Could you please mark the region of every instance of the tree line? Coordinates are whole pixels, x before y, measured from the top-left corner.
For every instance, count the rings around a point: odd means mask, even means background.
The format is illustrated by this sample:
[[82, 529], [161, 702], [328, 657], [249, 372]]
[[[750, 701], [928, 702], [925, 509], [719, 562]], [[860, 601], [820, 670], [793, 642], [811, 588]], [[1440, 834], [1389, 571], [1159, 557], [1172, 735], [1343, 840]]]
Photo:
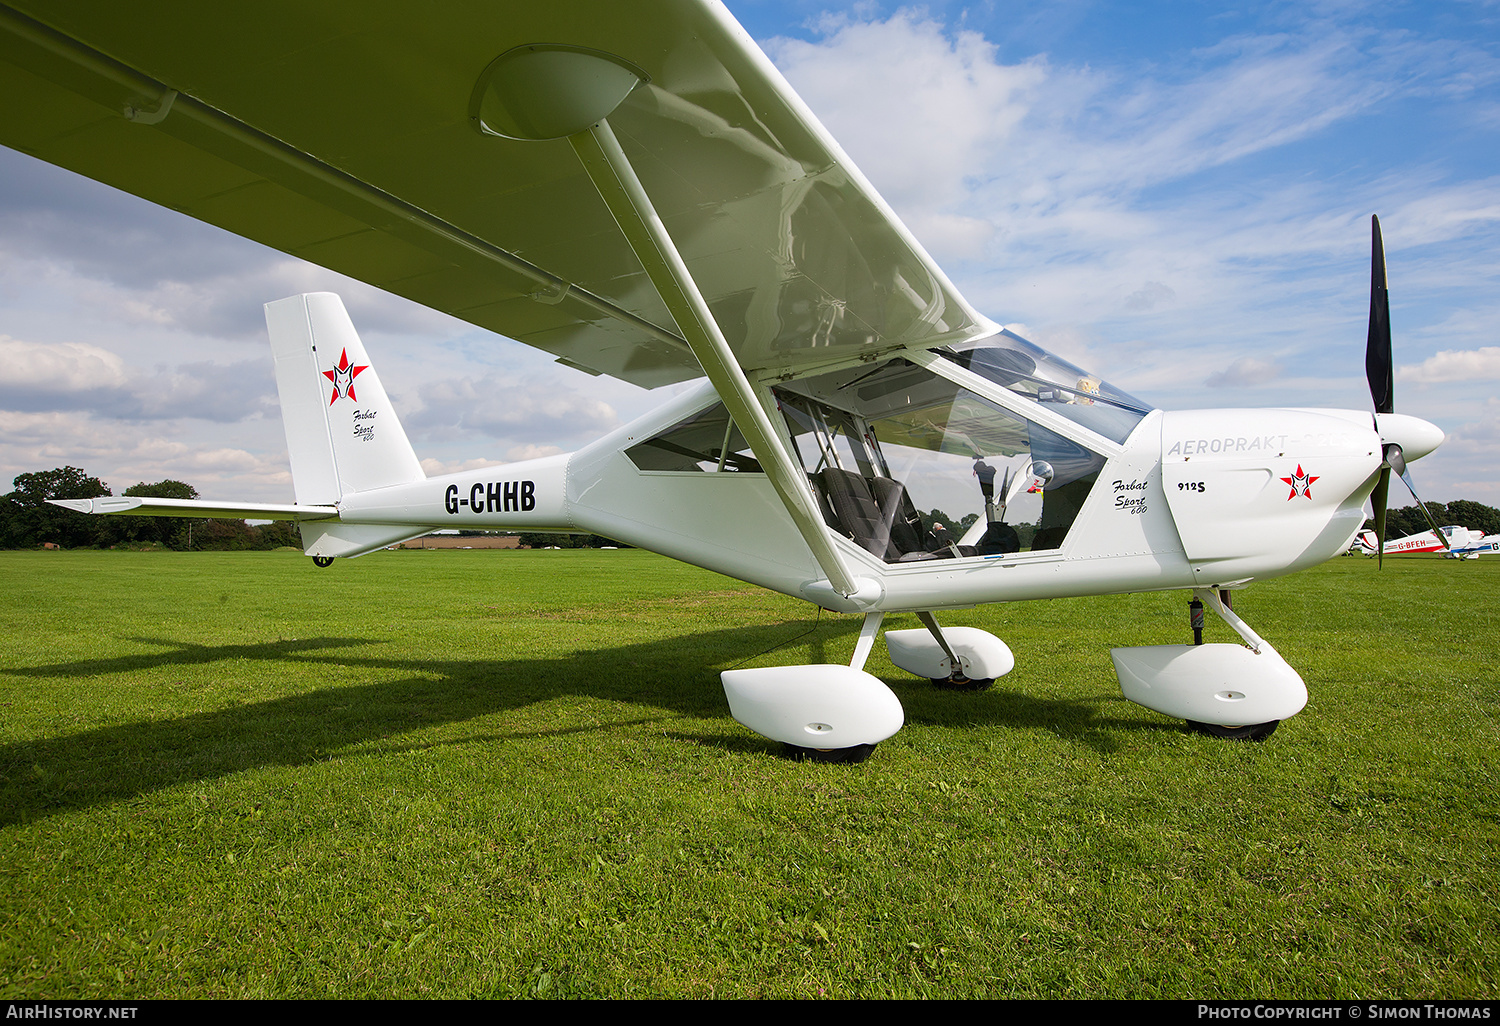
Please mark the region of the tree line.
[[[50, 544], [65, 548], [160, 547], [175, 550], [263, 550], [286, 546], [302, 547], [296, 523], [279, 521], [253, 526], [242, 520], [171, 518], [136, 516], [89, 516], [49, 504], [48, 499], [95, 498], [114, 494], [107, 484], [78, 467], [67, 467], [18, 475], [13, 482], [14, 490], [0, 498], [0, 548], [13, 549], [35, 548]], [[125, 496], [185, 499], [197, 499], [200, 493], [188, 483], [169, 479], [153, 483], [142, 482], [122, 490]]]
[[[1446, 504], [1428, 501], [1424, 503], [1438, 526], [1457, 525], [1486, 535], [1500, 533], [1500, 510], [1471, 500], [1457, 500]], [[1389, 541], [1432, 530], [1419, 507], [1414, 505], [1388, 511], [1386, 536]], [[1375, 526], [1373, 519], [1367, 519], [1365, 527], [1373, 531]]]

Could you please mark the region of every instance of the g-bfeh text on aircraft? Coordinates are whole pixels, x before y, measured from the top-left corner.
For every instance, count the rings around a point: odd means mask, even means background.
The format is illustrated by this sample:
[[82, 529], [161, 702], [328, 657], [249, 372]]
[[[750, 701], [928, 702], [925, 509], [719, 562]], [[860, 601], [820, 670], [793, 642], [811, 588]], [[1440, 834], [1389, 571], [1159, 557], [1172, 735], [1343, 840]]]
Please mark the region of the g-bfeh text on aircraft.
[[1473, 559], [1482, 554], [1500, 551], [1500, 537], [1483, 535], [1482, 531], [1475, 531], [1456, 525], [1441, 527], [1437, 532], [1431, 530], [1394, 540], [1387, 540], [1382, 546], [1373, 530], [1361, 531], [1356, 540], [1359, 550], [1370, 556], [1381, 554], [1407, 554], [1441, 552], [1445, 558]]
[[[1393, 412], [1384, 262], [1376, 221], [1366, 365], [1376, 412], [1302, 409], [1162, 412], [998, 326], [965, 300], [728, 12], [707, 0], [441, 6], [414, 18], [405, 3], [266, 4], [240, 9], [172, 1], [146, 18], [113, 4], [24, 2], [0, 8], [0, 142], [545, 350], [565, 364], [649, 387], [705, 377], [654, 412], [571, 454], [426, 479], [340, 301], [327, 294], [282, 299], [266, 308], [297, 501], [284, 505], [109, 498], [65, 503], [84, 512], [295, 519], [320, 566], [442, 527], [594, 531], [864, 619], [851, 664], [737, 669], [720, 675], [736, 720], [815, 759], [857, 760], [904, 723], [896, 694], [863, 668], [887, 614], [916, 612], [923, 627], [885, 633], [895, 665], [949, 687], [984, 687], [1014, 666], [1010, 648], [987, 631], [939, 625], [941, 611], [980, 603], [1188, 588], [1246, 642], [1114, 649], [1123, 694], [1147, 707], [1227, 736], [1261, 737], [1306, 704], [1300, 676], [1228, 606], [1230, 591], [1324, 561], [1348, 549], [1372, 500], [1382, 537], [1389, 476], [1442, 442], [1433, 424]], [[925, 529], [918, 509], [972, 512], [973, 525]]]

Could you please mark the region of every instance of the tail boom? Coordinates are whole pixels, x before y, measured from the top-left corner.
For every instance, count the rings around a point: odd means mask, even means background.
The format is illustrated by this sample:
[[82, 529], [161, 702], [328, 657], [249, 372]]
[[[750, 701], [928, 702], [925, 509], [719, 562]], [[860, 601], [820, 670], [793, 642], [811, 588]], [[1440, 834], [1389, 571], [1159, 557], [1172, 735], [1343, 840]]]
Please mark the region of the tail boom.
[[347, 522], [426, 525], [433, 529], [498, 529], [568, 531], [579, 530], [568, 513], [565, 490], [569, 453], [459, 473], [345, 495], [339, 506], [340, 518]]
[[579, 530], [568, 514], [565, 493], [565, 477], [570, 453], [536, 460], [498, 466], [346, 494], [340, 502], [338, 522], [307, 523], [301, 527], [307, 555], [352, 557], [436, 530], [517, 530], [571, 532]]

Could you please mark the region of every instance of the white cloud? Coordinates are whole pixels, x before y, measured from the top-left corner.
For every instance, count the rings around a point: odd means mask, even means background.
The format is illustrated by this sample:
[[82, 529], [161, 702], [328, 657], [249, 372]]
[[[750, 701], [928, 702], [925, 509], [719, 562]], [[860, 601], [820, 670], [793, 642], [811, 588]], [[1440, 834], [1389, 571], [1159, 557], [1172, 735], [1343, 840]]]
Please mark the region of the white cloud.
[[1147, 281], [1137, 290], [1125, 297], [1123, 304], [1127, 310], [1144, 311], [1170, 302], [1176, 298], [1176, 292], [1161, 282]]
[[883, 22], [841, 16], [826, 18], [819, 24], [825, 36], [819, 43], [781, 37], [766, 42], [766, 51], [847, 152], [937, 258], [978, 256], [997, 230], [991, 219], [968, 215], [963, 208], [973, 188], [968, 179], [985, 166], [1029, 111], [1035, 89], [1046, 80], [1046, 66], [1041, 60], [1015, 65], [997, 63], [994, 46], [974, 31], [946, 35], [943, 26], [915, 11], [902, 10]]
[[120, 387], [126, 383], [125, 363], [118, 355], [98, 347], [79, 343], [37, 344], [0, 335], [0, 390], [20, 389], [59, 393], [87, 392]]
[[1491, 397], [1480, 420], [1463, 424], [1449, 434], [1441, 451], [1446, 455], [1461, 454], [1470, 455], [1478, 453], [1492, 454], [1500, 450], [1500, 400]]
[[1431, 183], [1420, 195], [1407, 198], [1389, 217], [1382, 217], [1382, 229], [1392, 247], [1411, 247], [1448, 241], [1473, 232], [1492, 231], [1496, 222], [1500, 222], [1500, 176], [1450, 185]]
[[555, 445], [543, 445], [528, 444], [511, 447], [506, 453], [512, 460], [517, 461], [537, 459], [560, 454], [565, 450]]
[[448, 378], [426, 382], [415, 390], [422, 408], [402, 419], [415, 429], [430, 432], [438, 430], [475, 432], [492, 438], [511, 439], [517, 443], [550, 444], [552, 439], [592, 438], [611, 430], [620, 422], [614, 407], [602, 400], [539, 381], [516, 381], [493, 371], [477, 378]]
[[195, 418], [225, 422], [235, 422], [272, 408], [274, 387], [268, 361], [261, 360], [224, 364], [200, 362], [170, 368], [160, 365], [150, 375], [128, 366], [121, 356], [96, 346], [72, 342], [36, 343], [0, 336], [0, 407], [17, 411], [84, 410], [129, 420]]
[[1279, 364], [1250, 357], [1240, 357], [1222, 371], [1210, 374], [1204, 383], [1213, 388], [1236, 387], [1253, 387], [1275, 379], [1281, 376], [1283, 369]]
[[1398, 380], [1425, 383], [1436, 383], [1481, 380], [1500, 380], [1500, 347], [1491, 346], [1472, 350], [1442, 350], [1419, 365], [1398, 367], [1396, 376]]
[[[253, 501], [285, 501], [291, 498], [290, 474], [284, 450], [273, 444], [258, 452], [234, 445], [217, 444], [212, 434], [201, 432], [184, 441], [161, 433], [176, 426], [171, 422], [139, 423], [102, 421], [82, 412], [30, 412], [0, 411], [0, 436], [6, 443], [0, 449], [0, 484], [6, 484], [18, 474], [68, 465], [79, 466], [105, 481], [117, 493], [131, 484], [169, 479], [186, 480], [207, 497]], [[246, 441], [267, 441], [257, 435]]]
[[1431, 89], [1473, 71], [1487, 56], [1465, 49], [1465, 71], [1450, 70], [1453, 45], [1425, 46], [1373, 36], [1330, 15], [1283, 32], [1235, 36], [1137, 74], [1036, 58], [1007, 65], [979, 34], [947, 27], [917, 11], [903, 10], [883, 20], [846, 15], [823, 20], [817, 41], [773, 39], [767, 48], [792, 83], [971, 300], [1001, 320], [1019, 317], [1051, 326], [1150, 318], [1178, 337], [1193, 322], [1211, 324], [1224, 361], [1243, 355], [1250, 310], [1262, 306], [1282, 317], [1302, 305], [1321, 304], [1298, 322], [1303, 335], [1317, 331], [1331, 295], [1341, 300], [1361, 286], [1342, 271], [1368, 244], [1366, 201], [1392, 213], [1392, 249], [1474, 233], [1500, 211], [1500, 192], [1487, 183], [1414, 182], [1408, 168], [1349, 195], [1348, 183], [1325, 182], [1305, 173], [1240, 176], [1232, 189], [1205, 175], [1318, 136], [1382, 108], [1400, 93]]

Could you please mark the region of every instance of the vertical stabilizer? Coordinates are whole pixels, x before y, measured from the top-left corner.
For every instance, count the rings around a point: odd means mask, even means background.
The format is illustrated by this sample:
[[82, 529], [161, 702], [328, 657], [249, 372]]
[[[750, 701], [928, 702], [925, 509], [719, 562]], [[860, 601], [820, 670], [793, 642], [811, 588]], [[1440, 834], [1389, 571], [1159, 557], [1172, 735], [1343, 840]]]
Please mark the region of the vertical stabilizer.
[[303, 505], [333, 505], [346, 493], [424, 479], [424, 474], [339, 296], [329, 293], [315, 293], [279, 300], [265, 306], [297, 503]]

